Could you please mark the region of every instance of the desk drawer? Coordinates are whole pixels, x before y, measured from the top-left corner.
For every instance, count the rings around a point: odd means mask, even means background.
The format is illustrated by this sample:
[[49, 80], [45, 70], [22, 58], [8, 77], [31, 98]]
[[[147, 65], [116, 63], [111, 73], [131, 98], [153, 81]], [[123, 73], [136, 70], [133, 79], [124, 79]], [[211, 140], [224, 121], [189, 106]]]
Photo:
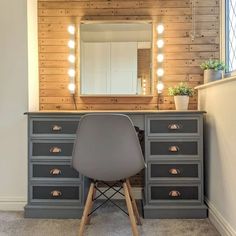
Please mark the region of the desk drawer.
[[189, 164], [179, 163], [159, 163], [153, 162], [155, 163], [149, 163], [148, 166], [149, 179], [152, 180], [165, 178], [172, 179], [180, 179], [187, 178], [196, 179], [200, 179], [200, 163], [193, 163]]
[[197, 156], [199, 153], [198, 147], [199, 147], [198, 141], [174, 141], [170, 140], [170, 141], [149, 140], [148, 143], [149, 146], [148, 147], [149, 155], [152, 156]]
[[51, 157], [62, 156], [72, 156], [73, 149], [74, 143], [73, 141], [68, 142], [58, 141], [35, 141], [32, 144], [32, 156], [47, 156]]
[[54, 200], [58, 201], [63, 200], [80, 200], [80, 190], [81, 192], [80, 186], [58, 186], [54, 185], [56, 186], [32, 186], [32, 200]]
[[50, 178], [54, 179], [71, 178], [78, 178], [80, 177], [78, 172], [73, 168], [69, 165], [61, 164], [32, 164], [32, 175], [31, 173], [32, 178]]
[[59, 119], [55, 119], [51, 120], [33, 120], [32, 123], [32, 134], [35, 135], [42, 135], [46, 134], [55, 135], [67, 135], [76, 134], [77, 129], [79, 121], [77, 120], [66, 120], [66, 121]]
[[188, 186], [174, 185], [170, 185], [160, 186], [152, 185], [149, 187], [150, 195], [150, 201], [179, 201], [183, 200], [187, 201], [191, 201], [193, 200], [197, 201], [201, 200], [199, 198], [199, 186]]
[[147, 123], [148, 121], [148, 133], [147, 131], [148, 136], [172, 135], [174, 134], [181, 135], [188, 135], [192, 134], [194, 135], [198, 135], [199, 131], [199, 122], [198, 118], [148, 118]]

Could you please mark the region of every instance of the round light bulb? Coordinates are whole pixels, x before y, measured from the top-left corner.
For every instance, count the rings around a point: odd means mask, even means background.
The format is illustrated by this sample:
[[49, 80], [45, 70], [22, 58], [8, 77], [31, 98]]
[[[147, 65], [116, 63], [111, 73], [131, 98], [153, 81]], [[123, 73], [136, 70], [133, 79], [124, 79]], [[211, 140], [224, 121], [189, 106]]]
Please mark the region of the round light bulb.
[[76, 92], [75, 91], [75, 84], [74, 83], [70, 83], [68, 86], [69, 91], [72, 93]]
[[164, 45], [164, 41], [161, 39], [160, 38], [157, 42], [157, 44], [158, 48], [162, 48]]
[[157, 57], [157, 61], [160, 63], [164, 61], [164, 55], [162, 54], [158, 54]]
[[163, 24], [158, 24], [157, 26], [157, 30], [158, 34], [162, 34], [164, 32], [164, 28]]
[[164, 69], [163, 68], [159, 68], [157, 71], [157, 73], [158, 77], [162, 77], [164, 74]]
[[69, 69], [68, 71], [68, 75], [71, 77], [75, 77], [75, 70], [73, 69]]
[[75, 34], [75, 26], [74, 25], [70, 25], [68, 28], [68, 32], [73, 35]]
[[163, 89], [164, 89], [164, 85], [162, 81], [158, 81], [157, 85], [157, 89], [158, 93], [162, 93]]
[[68, 61], [71, 63], [75, 63], [75, 56], [73, 55], [69, 55], [68, 57]]
[[68, 46], [70, 49], [74, 49], [75, 47], [75, 41], [74, 40], [70, 40], [69, 39]]

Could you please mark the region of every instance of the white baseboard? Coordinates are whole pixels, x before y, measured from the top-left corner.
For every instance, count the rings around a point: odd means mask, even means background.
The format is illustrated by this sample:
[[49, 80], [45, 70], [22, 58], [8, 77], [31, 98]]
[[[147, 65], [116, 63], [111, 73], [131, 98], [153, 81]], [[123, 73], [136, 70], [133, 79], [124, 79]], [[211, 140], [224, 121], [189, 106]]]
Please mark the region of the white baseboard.
[[226, 220], [222, 215], [210, 201], [206, 198], [205, 199], [207, 206], [208, 204], [209, 210], [209, 219], [211, 222], [216, 228], [222, 236], [236, 236], [236, 232]]
[[24, 209], [25, 204], [26, 206], [26, 199], [23, 197], [0, 197], [0, 211], [23, 211]]

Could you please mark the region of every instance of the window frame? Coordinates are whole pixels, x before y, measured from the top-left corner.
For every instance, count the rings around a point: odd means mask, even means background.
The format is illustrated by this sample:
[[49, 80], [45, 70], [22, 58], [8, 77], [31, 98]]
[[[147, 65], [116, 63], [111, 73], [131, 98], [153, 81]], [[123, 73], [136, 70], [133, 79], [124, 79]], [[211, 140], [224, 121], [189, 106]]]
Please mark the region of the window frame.
[[[228, 26], [229, 22], [228, 20], [229, 4], [229, 0], [221, 0], [220, 2], [221, 14], [220, 21], [221, 21], [220, 25], [221, 25], [220, 39], [221, 43], [220, 56], [221, 60], [228, 66], [229, 56], [229, 44], [227, 43], [228, 39]], [[236, 76], [236, 69], [232, 71], [227, 71], [227, 68], [225, 71], [225, 77], [227, 77]]]

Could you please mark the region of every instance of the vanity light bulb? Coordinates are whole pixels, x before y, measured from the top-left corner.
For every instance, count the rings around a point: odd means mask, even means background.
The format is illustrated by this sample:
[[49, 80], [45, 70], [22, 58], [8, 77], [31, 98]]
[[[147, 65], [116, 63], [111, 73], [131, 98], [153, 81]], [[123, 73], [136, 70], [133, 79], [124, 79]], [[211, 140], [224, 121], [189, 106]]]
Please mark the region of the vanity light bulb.
[[69, 55], [68, 60], [70, 63], [75, 63], [75, 56], [73, 55]]
[[75, 41], [74, 40], [70, 40], [69, 39], [68, 46], [70, 49], [74, 49], [75, 47]]
[[160, 38], [157, 42], [157, 44], [158, 48], [162, 48], [164, 45], [164, 41], [161, 39]]
[[158, 81], [157, 88], [158, 93], [162, 93], [162, 92], [164, 88], [164, 83], [162, 81]]
[[157, 57], [157, 61], [160, 63], [164, 61], [164, 55], [162, 54], [158, 54]]
[[157, 73], [158, 77], [162, 77], [164, 75], [164, 71], [163, 68], [159, 68], [157, 71]]
[[74, 83], [70, 83], [68, 86], [69, 91], [72, 93], [76, 92], [75, 91], [75, 84]]
[[74, 25], [70, 25], [68, 28], [68, 32], [73, 35], [75, 34], [75, 26]]
[[159, 24], [158, 26], [157, 24], [157, 30], [158, 34], [162, 34], [164, 32], [164, 28], [163, 24]]
[[73, 69], [69, 69], [68, 71], [68, 75], [71, 77], [75, 77], [75, 70]]

